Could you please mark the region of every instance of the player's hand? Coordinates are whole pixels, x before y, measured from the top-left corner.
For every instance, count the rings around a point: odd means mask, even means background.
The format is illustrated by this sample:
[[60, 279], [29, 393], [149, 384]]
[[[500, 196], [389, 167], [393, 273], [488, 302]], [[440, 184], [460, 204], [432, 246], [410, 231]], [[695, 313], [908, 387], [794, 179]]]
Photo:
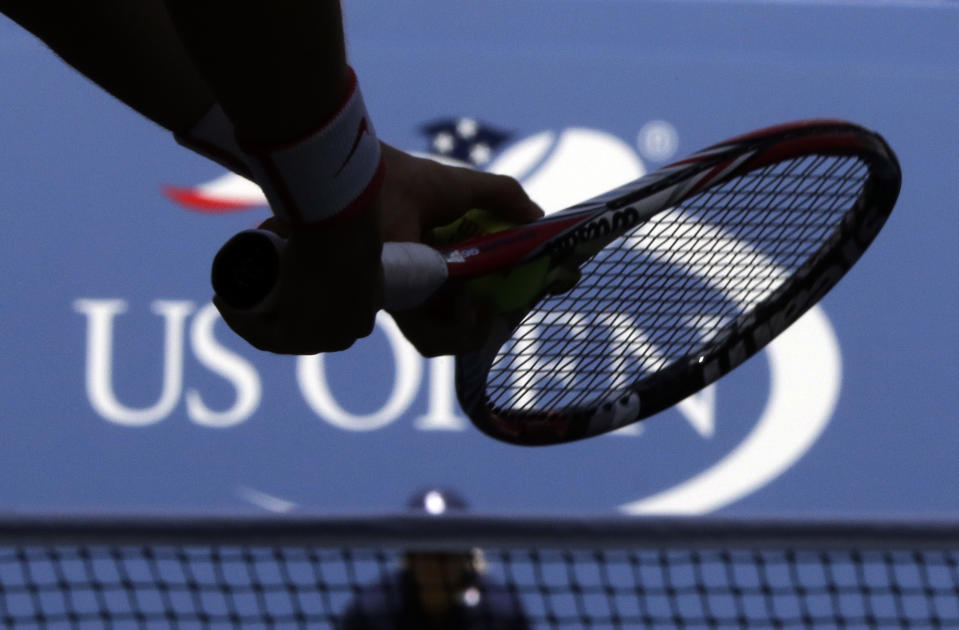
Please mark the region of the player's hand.
[[[450, 224], [472, 208], [481, 208], [509, 222], [520, 224], [530, 222], [544, 215], [542, 210], [529, 198], [515, 179], [459, 167], [447, 166], [432, 160], [415, 157], [384, 144], [382, 148], [386, 166], [386, 175], [381, 196], [381, 235], [383, 241], [428, 242], [427, 235], [431, 229]], [[405, 335], [424, 356], [451, 354], [477, 349], [485, 339], [492, 321], [493, 310], [491, 305], [478, 303], [469, 294], [444, 292], [417, 309], [391, 313]]]
[[288, 239], [284, 248], [278, 289], [267, 310], [244, 311], [230, 308], [217, 296], [213, 300], [227, 324], [238, 334], [258, 349], [283, 354], [310, 354], [343, 350], [373, 331], [376, 313], [382, 302], [381, 243], [378, 232], [378, 207], [373, 207], [345, 225], [322, 230], [292, 233], [274, 217], [260, 227], [271, 230]]

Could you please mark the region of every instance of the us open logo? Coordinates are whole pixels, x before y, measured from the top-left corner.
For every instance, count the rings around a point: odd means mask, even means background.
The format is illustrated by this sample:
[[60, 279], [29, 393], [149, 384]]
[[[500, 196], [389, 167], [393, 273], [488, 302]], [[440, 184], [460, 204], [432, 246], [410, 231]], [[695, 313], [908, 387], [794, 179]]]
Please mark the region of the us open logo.
[[[703, 469], [661, 491], [632, 499], [627, 496], [618, 501], [621, 510], [630, 514], [699, 514], [719, 509], [760, 489], [796, 463], [814, 444], [835, 412], [841, 381], [841, 356], [836, 336], [821, 306], [815, 306], [762, 353], [769, 366], [768, 385], [755, 393], [769, 392], [757, 416], [737, 444]], [[113, 384], [114, 322], [130, 308], [124, 300], [77, 299], [73, 307], [86, 318], [87, 353], [85, 377], [88, 400], [97, 415], [112, 423], [134, 427], [151, 425], [170, 417], [184, 400], [187, 418], [195, 424], [227, 430], [248, 420], [259, 409], [263, 393], [260, 376], [253, 362], [218, 344], [212, 331], [219, 317], [211, 305], [197, 306], [187, 300], [158, 300], [151, 306], [164, 322], [163, 381], [156, 403], [137, 408], [122, 404]], [[645, 159], [657, 166], [675, 156], [680, 142], [674, 127], [663, 121], [649, 122], [637, 132], [635, 146], [605, 131], [583, 127], [541, 131], [521, 138], [471, 119], [448, 119], [422, 126], [428, 149], [422, 153], [437, 160], [514, 176], [547, 212], [566, 207], [646, 174]], [[418, 431], [463, 432], [472, 430], [454, 401], [452, 362], [448, 357], [424, 361], [406, 341], [388, 315], [379, 315], [376, 334], [386, 338], [395, 374], [386, 400], [373, 413], [357, 414], [340, 405], [329, 379], [332, 361], [321, 356], [297, 358], [295, 379], [305, 404], [318, 418], [346, 432], [370, 432], [385, 428], [410, 413], [411, 405], [423, 388], [427, 390], [427, 412], [411, 422]], [[259, 187], [236, 175], [228, 174], [196, 186], [168, 189], [169, 196], [192, 210], [216, 214], [266, 206]], [[227, 409], [211, 410], [200, 392], [184, 384], [183, 365], [187, 347], [203, 366], [232, 385], [236, 399]], [[680, 403], [675, 410], [705, 441], [717, 435], [717, 384]], [[283, 489], [256, 489], [243, 485], [236, 492], [244, 500], [275, 512], [295, 508], [295, 502], [272, 495]], [[629, 439], [643, 434], [645, 424], [630, 426], [603, 440]]]

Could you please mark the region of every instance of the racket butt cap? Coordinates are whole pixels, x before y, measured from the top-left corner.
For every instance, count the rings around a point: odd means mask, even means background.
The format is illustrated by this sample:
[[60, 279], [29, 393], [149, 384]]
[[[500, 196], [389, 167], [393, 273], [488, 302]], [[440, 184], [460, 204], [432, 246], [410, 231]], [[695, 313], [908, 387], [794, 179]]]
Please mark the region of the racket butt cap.
[[211, 271], [211, 283], [216, 294], [229, 307], [240, 310], [254, 309], [267, 301], [277, 282], [279, 275], [280, 261], [278, 237], [267, 231], [261, 230], [246, 230], [235, 235], [221, 247], [214, 259]]

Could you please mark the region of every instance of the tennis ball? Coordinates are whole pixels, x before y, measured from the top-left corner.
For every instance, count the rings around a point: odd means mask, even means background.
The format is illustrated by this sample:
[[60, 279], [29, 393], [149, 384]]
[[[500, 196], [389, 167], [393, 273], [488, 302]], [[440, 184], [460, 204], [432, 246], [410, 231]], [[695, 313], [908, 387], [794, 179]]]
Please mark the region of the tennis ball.
[[479, 301], [490, 303], [500, 312], [508, 312], [529, 307], [543, 293], [549, 272], [550, 261], [548, 257], [541, 257], [518, 266], [471, 280], [467, 284], [467, 290]]
[[427, 237], [427, 243], [436, 246], [450, 245], [468, 240], [480, 236], [505, 230], [515, 226], [516, 224], [504, 220], [482, 209], [471, 209], [458, 219], [450, 224], [433, 229]]
[[[541, 295], [545, 286], [549, 268], [549, 257], [543, 257], [515, 267], [491, 273], [467, 282], [466, 289], [477, 301], [492, 304], [497, 311], [506, 312], [528, 307]], [[433, 229], [427, 239], [430, 244], [440, 246], [454, 244], [484, 235], [502, 231], [515, 226], [515, 224], [504, 220], [482, 209], [472, 209], [450, 224]]]

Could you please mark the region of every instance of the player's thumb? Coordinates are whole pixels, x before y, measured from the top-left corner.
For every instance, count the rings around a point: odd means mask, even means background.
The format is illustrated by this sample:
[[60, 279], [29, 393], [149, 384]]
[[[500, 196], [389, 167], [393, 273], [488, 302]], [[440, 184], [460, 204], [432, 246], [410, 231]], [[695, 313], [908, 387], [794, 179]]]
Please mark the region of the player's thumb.
[[531, 222], [543, 216], [544, 212], [536, 203], [531, 200], [517, 180], [508, 176], [464, 169], [462, 174], [468, 198], [467, 206], [471, 208], [480, 208], [506, 221], [519, 224]]

